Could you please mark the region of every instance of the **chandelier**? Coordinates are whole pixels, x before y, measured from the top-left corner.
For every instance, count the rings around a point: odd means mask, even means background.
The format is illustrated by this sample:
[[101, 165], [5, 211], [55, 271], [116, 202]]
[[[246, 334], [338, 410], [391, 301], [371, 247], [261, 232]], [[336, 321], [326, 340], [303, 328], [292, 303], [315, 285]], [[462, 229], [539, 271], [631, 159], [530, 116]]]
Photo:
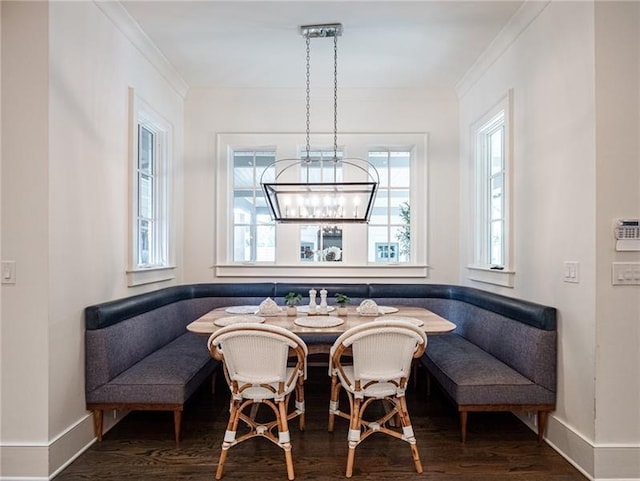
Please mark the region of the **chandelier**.
[[[343, 158], [338, 152], [337, 131], [337, 39], [342, 33], [342, 24], [300, 26], [300, 31], [306, 42], [306, 145], [305, 154], [296, 159], [280, 159], [267, 166], [261, 176], [261, 183], [272, 218], [279, 223], [307, 223], [311, 222], [332, 223], [367, 223], [370, 218], [379, 181], [378, 172], [372, 164], [362, 159]], [[334, 38], [334, 114], [333, 157], [328, 161], [312, 157], [310, 143], [310, 42], [312, 38]]]

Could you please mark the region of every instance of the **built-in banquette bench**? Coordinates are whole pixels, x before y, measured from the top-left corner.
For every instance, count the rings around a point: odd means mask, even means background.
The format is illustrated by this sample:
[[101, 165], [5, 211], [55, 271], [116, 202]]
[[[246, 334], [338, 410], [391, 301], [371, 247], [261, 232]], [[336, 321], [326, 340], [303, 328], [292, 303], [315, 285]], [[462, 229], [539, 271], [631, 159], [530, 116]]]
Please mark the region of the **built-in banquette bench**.
[[371, 298], [384, 298], [385, 303], [421, 306], [455, 323], [457, 327], [454, 332], [446, 335], [429, 337], [427, 347], [420, 362], [455, 403], [459, 412], [462, 442], [466, 440], [468, 413], [474, 411], [520, 411], [537, 413], [538, 441], [543, 440], [548, 413], [555, 410], [556, 396], [557, 333], [555, 308], [463, 286], [439, 285], [409, 285], [381, 286], [371, 285]]
[[93, 411], [95, 436], [102, 440], [104, 411], [113, 409], [132, 410], [162, 410], [173, 411], [176, 443], [180, 438], [181, 420], [184, 404], [203, 382], [208, 379], [218, 366], [218, 362], [211, 358], [205, 340], [185, 329], [189, 323], [214, 308], [234, 304], [256, 304], [268, 296], [273, 296], [273, 283], [255, 283], [246, 285], [216, 284], [176, 286], [90, 306], [85, 309], [85, 350], [86, 364], [85, 387], [87, 409]]
[[[553, 308], [464, 286], [424, 284], [329, 284], [318, 282], [313, 284], [267, 283], [205, 284], [176, 286], [88, 307], [86, 311], [86, 407], [94, 413], [96, 436], [101, 440], [103, 411], [109, 409], [140, 409], [173, 410], [176, 440], [179, 440], [181, 413], [188, 398], [217, 367], [210, 357], [204, 339], [186, 331], [186, 325], [214, 308], [233, 305], [256, 305], [269, 296], [282, 305], [287, 292], [300, 292], [308, 300], [307, 293], [312, 288], [327, 288], [330, 302], [336, 292], [348, 295], [354, 305], [370, 297], [382, 305], [407, 305], [424, 307], [454, 322], [458, 326], [452, 334], [430, 336], [425, 354], [420, 362], [456, 404], [460, 414], [462, 441], [466, 439], [467, 412], [472, 411], [530, 411], [538, 413], [538, 437], [542, 440], [548, 413], [555, 409], [556, 373], [556, 312]], [[305, 335], [308, 344], [327, 340]]]

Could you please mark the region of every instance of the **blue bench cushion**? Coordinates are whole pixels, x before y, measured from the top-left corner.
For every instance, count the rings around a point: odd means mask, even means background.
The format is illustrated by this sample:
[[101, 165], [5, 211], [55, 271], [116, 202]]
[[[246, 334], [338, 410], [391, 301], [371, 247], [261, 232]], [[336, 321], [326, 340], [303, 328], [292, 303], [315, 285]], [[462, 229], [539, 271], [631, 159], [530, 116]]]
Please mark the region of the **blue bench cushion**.
[[87, 393], [87, 403], [96, 403], [183, 404], [189, 397], [216, 368], [219, 362], [212, 359], [206, 345], [206, 338], [188, 332], [152, 353], [105, 384]]
[[456, 334], [429, 337], [426, 351], [421, 361], [450, 396], [454, 398], [458, 405], [493, 405], [508, 404], [512, 405], [551, 404], [555, 403], [555, 393], [540, 386], [466, 339]]

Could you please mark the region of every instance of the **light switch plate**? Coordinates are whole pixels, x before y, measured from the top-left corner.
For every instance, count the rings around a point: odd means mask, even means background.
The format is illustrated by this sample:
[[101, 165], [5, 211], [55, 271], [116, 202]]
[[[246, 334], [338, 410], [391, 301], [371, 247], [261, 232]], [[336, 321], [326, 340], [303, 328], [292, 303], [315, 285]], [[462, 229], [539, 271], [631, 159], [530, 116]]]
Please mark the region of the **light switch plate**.
[[575, 261], [564, 261], [564, 282], [575, 283], [579, 283], [580, 281], [579, 262]]
[[640, 262], [612, 262], [612, 285], [640, 285]]
[[15, 261], [1, 261], [0, 272], [0, 279], [2, 284], [16, 284], [16, 265]]

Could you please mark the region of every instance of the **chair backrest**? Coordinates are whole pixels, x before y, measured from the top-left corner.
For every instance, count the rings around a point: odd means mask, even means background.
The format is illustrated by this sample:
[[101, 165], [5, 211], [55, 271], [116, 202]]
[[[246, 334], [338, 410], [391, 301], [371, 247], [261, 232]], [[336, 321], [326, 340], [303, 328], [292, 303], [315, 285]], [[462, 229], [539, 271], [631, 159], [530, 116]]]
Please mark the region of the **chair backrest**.
[[330, 369], [337, 369], [343, 373], [340, 358], [345, 349], [351, 347], [353, 359], [353, 369], [354, 381], [360, 381], [364, 384], [370, 381], [384, 381], [393, 379], [408, 378], [411, 370], [412, 359], [422, 356], [427, 343], [427, 338], [423, 329], [407, 321], [392, 320], [386, 321], [381, 320], [366, 323], [348, 330], [338, 338], [331, 349], [330, 362]]
[[[239, 323], [223, 327], [211, 335], [208, 341], [209, 351], [214, 358], [223, 361], [226, 375], [229, 381], [241, 384], [262, 384], [283, 383], [285, 390], [294, 384], [299, 375], [306, 377], [306, 357], [308, 352], [306, 344], [299, 336], [281, 327], [267, 324], [245, 323]], [[287, 368], [290, 348], [297, 354], [296, 368], [287, 375]]]

